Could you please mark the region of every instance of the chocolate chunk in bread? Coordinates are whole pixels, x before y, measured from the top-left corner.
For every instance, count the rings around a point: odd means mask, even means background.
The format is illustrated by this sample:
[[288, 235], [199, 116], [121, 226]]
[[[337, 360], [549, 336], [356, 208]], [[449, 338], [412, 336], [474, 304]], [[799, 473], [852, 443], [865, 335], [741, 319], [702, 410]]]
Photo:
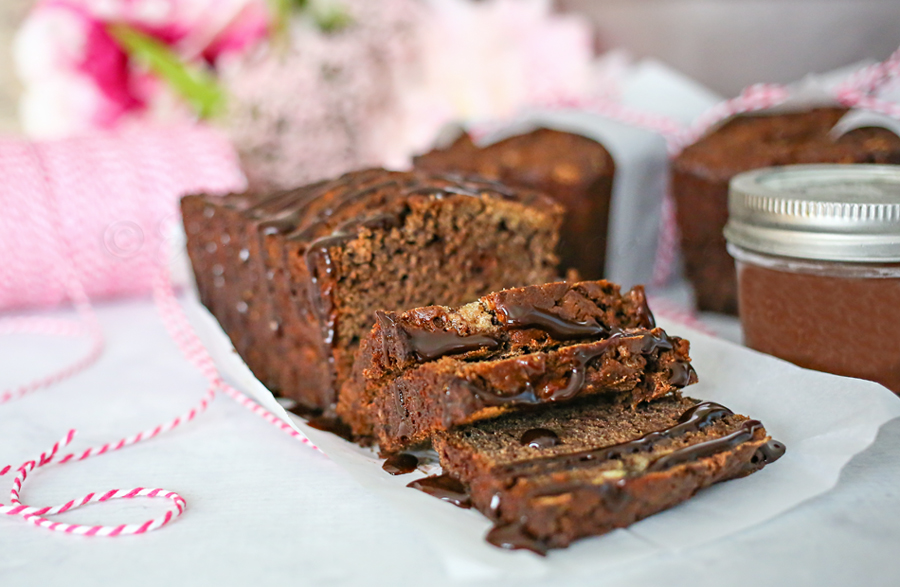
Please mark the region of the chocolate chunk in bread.
[[[377, 169], [351, 173], [339, 179], [258, 197], [240, 196], [241, 206], [232, 206], [227, 198], [188, 196], [182, 200], [189, 252], [203, 299], [255, 373], [267, 386], [311, 409], [334, 410], [337, 391], [349, 372], [360, 340], [372, 328], [375, 310], [396, 310], [432, 304], [459, 304], [498, 289], [548, 281], [556, 276], [558, 230], [563, 210], [541, 193], [513, 189], [488, 181], [463, 180], [419, 172], [403, 173]], [[214, 247], [215, 260], [203, 255]]]
[[703, 310], [735, 314], [737, 310], [737, 285], [734, 261], [727, 252], [723, 231], [728, 216], [727, 199], [729, 181], [736, 174], [758, 168], [779, 165], [823, 163], [877, 163], [900, 164], [900, 137], [883, 128], [864, 128], [855, 130], [835, 139], [829, 132], [847, 110], [840, 108], [816, 108], [809, 111], [774, 115], [748, 115], [737, 117], [685, 149], [673, 162], [672, 193], [675, 200], [686, 274], [693, 286], [698, 307]]
[[677, 397], [667, 397], [634, 407], [608, 398], [592, 398], [534, 412], [517, 413], [435, 434], [434, 441], [444, 472], [467, 487], [472, 505], [496, 523], [486, 539], [504, 548], [528, 548], [539, 552], [566, 546], [578, 538], [606, 533], [683, 502], [705, 486], [751, 473], [782, 456], [785, 446], [771, 440], [761, 422], [736, 414], [718, 404]]
[[338, 412], [358, 436], [374, 436], [385, 454], [427, 441], [434, 432], [524, 407], [567, 401], [588, 394], [629, 392], [632, 404], [663, 395], [696, 381], [689, 357], [689, 343], [656, 328], [640, 287], [621, 296], [618, 286], [604, 281], [569, 284], [555, 283], [498, 292], [455, 310], [444, 307], [419, 308], [401, 314], [379, 313], [377, 323], [362, 346], [351, 377], [343, 386]]
[[600, 143], [577, 134], [542, 128], [523, 134], [517, 135], [484, 147], [477, 147], [468, 135], [464, 135], [447, 148], [432, 151], [415, 159], [415, 167], [430, 171], [455, 172], [467, 175], [473, 174], [506, 183], [540, 190], [552, 197], [566, 208], [560, 247], [562, 267], [577, 269], [583, 279], [597, 279], [603, 277], [606, 254], [609, 216], [615, 167], [612, 157]]

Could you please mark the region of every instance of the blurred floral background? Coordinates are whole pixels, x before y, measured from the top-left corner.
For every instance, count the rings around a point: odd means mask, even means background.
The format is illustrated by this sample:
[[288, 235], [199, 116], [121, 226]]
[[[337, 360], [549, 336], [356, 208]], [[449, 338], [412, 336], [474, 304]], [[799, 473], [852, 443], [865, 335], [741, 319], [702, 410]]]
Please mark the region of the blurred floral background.
[[259, 188], [313, 180], [365, 165], [402, 166], [412, 154], [426, 150], [445, 127], [456, 121], [501, 120], [526, 105], [602, 95], [624, 55], [655, 56], [728, 97], [752, 82], [790, 82], [811, 71], [822, 71], [864, 59], [883, 59], [898, 45], [900, 3], [891, 0], [557, 0], [201, 0], [3, 0], [0, 13], [0, 130], [44, 138], [78, 135], [94, 129], [120, 127], [142, 121], [166, 122], [205, 119], [225, 130], [238, 149], [251, 183]]

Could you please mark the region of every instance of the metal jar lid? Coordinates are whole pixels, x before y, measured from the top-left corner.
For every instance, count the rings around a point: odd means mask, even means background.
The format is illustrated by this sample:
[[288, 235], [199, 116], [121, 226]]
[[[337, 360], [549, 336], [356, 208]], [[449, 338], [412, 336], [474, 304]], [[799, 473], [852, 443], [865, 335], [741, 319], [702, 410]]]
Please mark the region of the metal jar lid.
[[728, 202], [729, 219], [724, 232], [729, 243], [760, 253], [797, 258], [836, 261], [880, 263], [900, 261], [900, 166], [882, 165], [831, 165], [800, 165], [766, 168], [740, 174], [731, 179]]

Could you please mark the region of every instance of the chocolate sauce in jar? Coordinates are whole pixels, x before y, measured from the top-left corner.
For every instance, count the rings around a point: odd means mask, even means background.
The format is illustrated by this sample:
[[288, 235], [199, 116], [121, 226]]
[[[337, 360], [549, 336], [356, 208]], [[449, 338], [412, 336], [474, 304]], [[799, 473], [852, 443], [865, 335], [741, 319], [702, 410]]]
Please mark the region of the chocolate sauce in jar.
[[895, 267], [897, 278], [873, 278], [808, 274], [755, 265], [751, 262], [738, 263], [739, 305], [745, 343], [748, 347], [787, 360], [800, 366], [836, 374], [873, 380], [900, 394], [900, 343], [897, 338], [900, 331], [900, 264]]
[[731, 182], [729, 194], [729, 220], [725, 230], [729, 251], [737, 262], [739, 310], [746, 346], [808, 368], [877, 381], [900, 395], [900, 346], [896, 343], [900, 325], [900, 167], [884, 165], [800, 165], [764, 169], [737, 175]]

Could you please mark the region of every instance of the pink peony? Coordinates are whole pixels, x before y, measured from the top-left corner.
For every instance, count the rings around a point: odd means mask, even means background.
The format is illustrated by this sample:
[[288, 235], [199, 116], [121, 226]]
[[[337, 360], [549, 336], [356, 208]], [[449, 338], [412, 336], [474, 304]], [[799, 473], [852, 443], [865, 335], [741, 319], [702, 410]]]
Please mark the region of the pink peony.
[[34, 136], [48, 138], [82, 133], [94, 128], [107, 128], [137, 117], [150, 116], [165, 118], [189, 116], [189, 112], [162, 82], [133, 61], [108, 31], [111, 24], [124, 24], [164, 44], [183, 61], [213, 66], [221, 56], [246, 50], [268, 33], [269, 15], [265, 0], [42, 0], [33, 8], [15, 39], [14, 56], [24, 89], [21, 105], [21, 119], [26, 132]]

